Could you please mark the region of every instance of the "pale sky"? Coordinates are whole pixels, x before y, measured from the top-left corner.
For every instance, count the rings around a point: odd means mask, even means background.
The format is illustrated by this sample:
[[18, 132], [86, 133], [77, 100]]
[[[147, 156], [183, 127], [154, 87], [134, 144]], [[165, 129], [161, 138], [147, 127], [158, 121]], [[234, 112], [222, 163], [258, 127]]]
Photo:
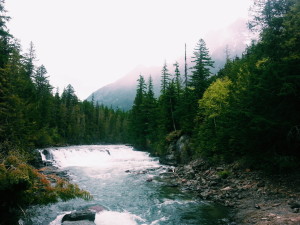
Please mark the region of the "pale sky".
[[47, 69], [51, 84], [61, 90], [69, 84], [73, 86], [78, 97], [83, 100], [93, 92], [101, 87], [114, 81], [123, 76], [140, 64], [147, 66], [158, 65], [162, 66], [165, 60], [171, 62], [184, 55], [184, 43], [188, 46], [187, 54], [192, 55], [193, 49], [200, 38], [204, 38], [209, 32], [214, 32], [227, 27], [238, 19], [248, 17], [248, 10], [253, 0], [84, 0], [6, 0], [5, 5], [11, 20], [8, 24], [9, 31], [21, 42], [24, 51], [28, 50], [30, 41], [34, 43], [39, 65], [43, 64]]

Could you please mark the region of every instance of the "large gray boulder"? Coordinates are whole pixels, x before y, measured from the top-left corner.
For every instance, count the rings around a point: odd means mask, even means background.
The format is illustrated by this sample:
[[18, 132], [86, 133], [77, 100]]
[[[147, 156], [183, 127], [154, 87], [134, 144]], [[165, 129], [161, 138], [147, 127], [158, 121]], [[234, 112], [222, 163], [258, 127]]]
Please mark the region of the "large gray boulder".
[[65, 221], [61, 224], [64, 225], [95, 225], [95, 223], [91, 221], [86, 220], [83, 220], [79, 221]]
[[95, 211], [87, 210], [83, 210], [79, 211], [76, 211], [69, 214], [67, 214], [62, 218], [62, 222], [69, 221], [83, 221], [81, 220], [89, 221], [93, 221], [95, 220], [95, 216], [96, 212]]

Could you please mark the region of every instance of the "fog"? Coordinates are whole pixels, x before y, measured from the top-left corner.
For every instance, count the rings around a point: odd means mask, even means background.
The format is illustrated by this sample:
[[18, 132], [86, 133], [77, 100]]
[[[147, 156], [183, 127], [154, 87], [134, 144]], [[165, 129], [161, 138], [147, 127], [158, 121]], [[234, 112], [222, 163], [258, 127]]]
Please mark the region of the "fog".
[[69, 84], [73, 85], [79, 98], [83, 100], [95, 90], [119, 79], [139, 65], [150, 66], [162, 66], [165, 60], [171, 64], [184, 56], [184, 44], [187, 43], [187, 53], [190, 57], [197, 42], [201, 37], [206, 41], [211, 53], [222, 58], [223, 46], [228, 45], [233, 55], [240, 51], [247, 39], [245, 31], [242, 25], [247, 19], [251, 0], [212, 0], [208, 1], [198, 0], [153, 0], [149, 1], [143, 0], [112, 0], [108, 1], [100, 0], [89, 0], [85, 1], [73, 0], [66, 0], [62, 1], [56, 0], [29, 0], [25, 1], [15, 0], [8, 0], [6, 4], [7, 14], [12, 17], [8, 25], [9, 30], [22, 44], [24, 52], [29, 48], [30, 40], [34, 43], [38, 59], [37, 65], [44, 64], [47, 69], [51, 84], [61, 90]]

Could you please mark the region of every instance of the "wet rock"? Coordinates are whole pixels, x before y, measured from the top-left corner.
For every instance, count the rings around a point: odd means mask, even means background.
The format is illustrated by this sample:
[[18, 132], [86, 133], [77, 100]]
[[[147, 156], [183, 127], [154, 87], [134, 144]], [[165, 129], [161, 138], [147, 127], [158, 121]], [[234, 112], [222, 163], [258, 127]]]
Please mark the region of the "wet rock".
[[95, 216], [96, 212], [95, 211], [87, 210], [83, 210], [81, 211], [76, 211], [69, 214], [67, 214], [62, 218], [62, 222], [67, 221], [79, 221], [84, 220], [93, 221], [95, 220]]
[[263, 182], [259, 182], [257, 185], [257, 187], [265, 187], [265, 183]]
[[50, 152], [48, 151], [50, 150], [44, 149], [42, 152], [43, 155], [45, 156], [46, 160], [52, 160], [53, 158]]
[[61, 224], [64, 225], [95, 225], [95, 223], [91, 221], [86, 220], [83, 220], [79, 221], [65, 221]]
[[42, 168], [44, 165], [40, 152], [38, 150], [34, 150], [32, 153], [32, 157], [33, 156], [31, 160], [30, 159], [29, 164], [35, 167], [36, 168]]
[[159, 161], [162, 165], [163, 164], [171, 166], [176, 166], [177, 164], [176, 158], [174, 154], [168, 154], [170, 155], [162, 156], [160, 157]]
[[205, 191], [201, 193], [200, 192], [200, 196], [204, 199], [208, 199], [210, 195], [210, 192], [209, 191]]
[[256, 210], [257, 209], [261, 209], [260, 205], [256, 204], [255, 205]]
[[174, 169], [172, 168], [168, 168], [167, 172], [172, 173], [174, 172]]
[[299, 208], [293, 208], [293, 213], [299, 213]]
[[300, 208], [300, 202], [298, 202], [292, 201], [288, 203], [292, 209], [296, 208]]
[[165, 185], [165, 187], [169, 187], [174, 188], [179, 187], [179, 184], [177, 183], [173, 183]]
[[147, 181], [148, 182], [152, 182], [153, 180], [153, 178], [147, 178], [146, 182]]
[[126, 170], [125, 173], [130, 173], [131, 171], [130, 170]]

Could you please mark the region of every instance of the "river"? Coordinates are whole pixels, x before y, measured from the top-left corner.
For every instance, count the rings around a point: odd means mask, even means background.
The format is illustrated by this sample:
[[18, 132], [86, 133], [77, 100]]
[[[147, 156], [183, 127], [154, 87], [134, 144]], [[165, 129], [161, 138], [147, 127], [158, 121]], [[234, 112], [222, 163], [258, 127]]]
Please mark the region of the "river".
[[[30, 208], [27, 212], [27, 216], [23, 224], [28, 225], [60, 225], [63, 215], [75, 210], [85, 209], [91, 206], [100, 205], [109, 210], [96, 214], [95, 224], [100, 225], [172, 225], [198, 224], [205, 225], [229, 224], [228, 211], [222, 207], [208, 202], [204, 202], [198, 199], [191, 193], [181, 190], [177, 187], [172, 187], [162, 175], [172, 168], [160, 164], [157, 158], [150, 157], [148, 153], [135, 150], [131, 147], [123, 145], [89, 145], [87, 146], [76, 146], [56, 148], [49, 148], [48, 150], [51, 154], [51, 160], [53, 164], [63, 170], [67, 170], [72, 181], [76, 183], [82, 188], [90, 192], [93, 196], [93, 200], [89, 201], [85, 201], [81, 199], [75, 199], [65, 202], [60, 202], [44, 206], [37, 206]], [[46, 160], [45, 154], [42, 159]]]

